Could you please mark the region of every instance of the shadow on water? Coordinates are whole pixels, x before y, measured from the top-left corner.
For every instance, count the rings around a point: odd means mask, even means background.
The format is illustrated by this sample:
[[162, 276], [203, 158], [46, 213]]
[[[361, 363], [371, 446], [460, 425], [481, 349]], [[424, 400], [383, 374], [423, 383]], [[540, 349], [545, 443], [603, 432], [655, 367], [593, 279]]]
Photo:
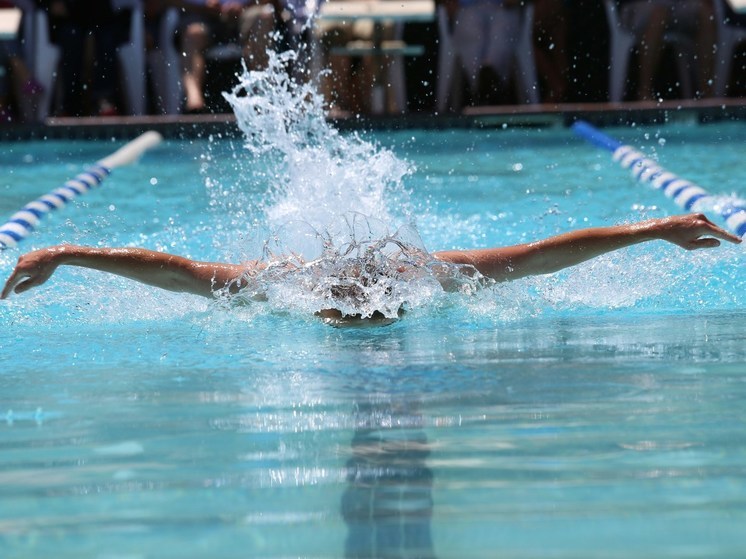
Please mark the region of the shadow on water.
[[342, 497], [341, 512], [348, 529], [345, 545], [345, 558], [377, 557], [435, 558], [431, 533], [433, 471], [425, 464], [431, 448], [423, 429], [417, 403], [410, 400], [397, 400], [389, 397], [376, 399], [372, 398], [356, 403], [353, 410], [355, 429], [351, 444], [352, 455], [346, 465], [348, 485]]

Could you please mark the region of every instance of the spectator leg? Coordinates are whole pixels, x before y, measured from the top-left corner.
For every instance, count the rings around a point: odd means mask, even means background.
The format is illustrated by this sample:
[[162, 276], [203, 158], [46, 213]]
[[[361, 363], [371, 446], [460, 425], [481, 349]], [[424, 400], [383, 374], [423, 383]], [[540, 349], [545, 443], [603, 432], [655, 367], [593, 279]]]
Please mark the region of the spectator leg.
[[186, 111], [199, 111], [205, 109], [204, 88], [206, 68], [206, 62], [204, 53], [209, 43], [208, 31], [202, 23], [192, 23], [186, 27], [182, 41], [183, 54], [185, 58], [184, 63], [183, 83], [186, 96]]
[[697, 39], [698, 73], [697, 78], [698, 92], [698, 96], [703, 97], [711, 97], [714, 93], [714, 63], [717, 40], [717, 25], [715, 19], [714, 7], [712, 2], [722, 0], [703, 0], [699, 5], [699, 12], [696, 17], [697, 25], [696, 35]]
[[72, 116], [82, 116], [85, 112], [85, 98], [83, 90], [86, 35], [82, 28], [62, 23], [58, 28], [59, 38], [59, 44], [63, 45], [63, 61], [60, 66], [64, 94], [63, 101], [63, 113]]
[[562, 0], [537, 0], [534, 4], [534, 23], [536, 42], [535, 57], [540, 76], [545, 80], [546, 92], [545, 98], [549, 102], [561, 102], [567, 100], [567, 73], [568, 69], [567, 48], [567, 16]]
[[650, 11], [639, 46], [639, 79], [636, 97], [640, 100], [655, 99], [654, 83], [656, 70], [660, 61], [664, 35], [666, 30], [669, 11], [666, 6], [655, 4], [650, 7]]
[[94, 106], [94, 110], [100, 114], [110, 114], [115, 111], [113, 103], [117, 80], [116, 48], [118, 44], [115, 25], [100, 25], [95, 34], [95, 48], [96, 55], [93, 61], [93, 73], [92, 94]]
[[477, 90], [478, 75], [483, 63], [488, 32], [485, 28], [489, 21], [489, 10], [486, 14], [480, 7], [469, 6], [460, 8], [455, 18], [453, 34], [453, 50], [465, 73], [473, 95]]
[[268, 51], [274, 48], [273, 34], [275, 27], [275, 16], [273, 7], [268, 4], [255, 5], [244, 10], [241, 17], [240, 30], [240, 41], [243, 48], [243, 56], [248, 68], [252, 70], [265, 70], [269, 61]]
[[517, 48], [521, 23], [521, 13], [519, 8], [510, 8], [501, 7], [494, 8], [490, 16], [489, 32], [486, 37], [487, 45], [481, 63], [481, 67], [491, 67], [499, 76], [501, 86], [505, 86], [509, 81], [511, 77], [512, 64], [515, 49]]

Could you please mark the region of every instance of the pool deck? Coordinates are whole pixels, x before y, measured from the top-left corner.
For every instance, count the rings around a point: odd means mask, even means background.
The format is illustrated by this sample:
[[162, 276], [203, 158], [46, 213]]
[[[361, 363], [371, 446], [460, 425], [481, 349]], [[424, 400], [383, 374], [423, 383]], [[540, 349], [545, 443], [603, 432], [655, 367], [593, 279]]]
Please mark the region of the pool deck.
[[[746, 97], [700, 100], [670, 100], [659, 102], [583, 103], [468, 107], [460, 114], [435, 115], [424, 113], [378, 116], [356, 116], [345, 118], [330, 118], [331, 122], [341, 130], [377, 129], [381, 130], [412, 129], [530, 127], [565, 127], [581, 119], [599, 126], [685, 122], [718, 122], [726, 120], [746, 121]], [[48, 139], [105, 139], [134, 137], [148, 130], [156, 130], [167, 138], [202, 138], [211, 136], [234, 137], [240, 136], [233, 114], [190, 115], [119, 117], [49, 118], [44, 124], [0, 126], [0, 141], [15, 141]]]

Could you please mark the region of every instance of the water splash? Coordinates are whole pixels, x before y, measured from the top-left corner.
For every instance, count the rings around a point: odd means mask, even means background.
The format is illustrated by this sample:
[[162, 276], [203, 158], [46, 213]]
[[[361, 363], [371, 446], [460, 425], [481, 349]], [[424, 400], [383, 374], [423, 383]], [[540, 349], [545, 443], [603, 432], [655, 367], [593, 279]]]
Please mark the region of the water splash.
[[294, 52], [271, 53], [267, 70], [249, 72], [245, 67], [232, 91], [224, 95], [232, 107], [245, 138], [245, 147], [265, 177], [272, 177], [262, 206], [269, 234], [261, 258], [266, 267], [245, 278], [249, 285], [242, 293], [243, 298], [266, 298], [273, 307], [311, 312], [334, 308], [347, 315], [371, 316], [377, 312], [395, 318], [402, 309], [426, 303], [443, 292], [431, 266], [432, 258], [425, 248], [413, 223], [411, 204], [402, 180], [415, 169], [387, 149], [366, 140], [358, 134], [343, 135], [327, 123], [323, 100], [311, 84], [297, 81], [287, 69], [295, 60]]
[[359, 135], [342, 135], [327, 123], [322, 98], [312, 84], [296, 81], [287, 70], [297, 56], [292, 52], [270, 53], [268, 69], [261, 71], [249, 71], [244, 69], [232, 91], [224, 94], [236, 116], [238, 125], [246, 137], [245, 147], [271, 182], [263, 206], [269, 229], [277, 229], [289, 222], [301, 220], [319, 231], [329, 226], [340, 214], [356, 212], [382, 220], [387, 223], [406, 222], [411, 211], [408, 194], [401, 181], [414, 170], [410, 164], [398, 158], [390, 151], [365, 140]]
[[[393, 232], [380, 220], [356, 212], [340, 215], [336, 223], [321, 231], [311, 230], [306, 222], [290, 222], [274, 237], [267, 242], [261, 267], [249, 271], [238, 282], [245, 285], [237, 297], [222, 297], [223, 302], [230, 302], [263, 299], [269, 301], [273, 308], [315, 313], [328, 309], [335, 309], [344, 315], [368, 318], [379, 314], [387, 318], [396, 318], [402, 311], [430, 304], [444, 293], [442, 284], [447, 278], [455, 291], [474, 293], [485, 280], [477, 273], [463, 273], [464, 267], [436, 262], [425, 248], [415, 228], [406, 224]], [[285, 244], [285, 239], [295, 237], [287, 231], [303, 231], [309, 239], [308, 245], [318, 252], [293, 253]]]

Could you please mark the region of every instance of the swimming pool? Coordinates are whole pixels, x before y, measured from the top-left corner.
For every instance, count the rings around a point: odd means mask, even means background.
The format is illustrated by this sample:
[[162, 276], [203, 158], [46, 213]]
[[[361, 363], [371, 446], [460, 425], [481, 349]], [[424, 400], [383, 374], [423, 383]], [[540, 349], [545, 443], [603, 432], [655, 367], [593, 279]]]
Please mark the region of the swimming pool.
[[[334, 329], [314, 318], [297, 286], [280, 284], [268, 303], [229, 308], [81, 270], [61, 269], [49, 285], [0, 304], [0, 548], [2, 557], [627, 557], [736, 556], [743, 550], [746, 513], [746, 434], [742, 412], [746, 396], [744, 248], [688, 253], [653, 242], [550, 276], [523, 280], [467, 294], [416, 293], [405, 318], [386, 328]], [[253, 152], [231, 139], [167, 142], [134, 165], [117, 169], [103, 186], [48, 219], [20, 247], [29, 249], [63, 241], [97, 245], [141, 245], [203, 259], [236, 261], [261, 255], [266, 246], [317, 251], [319, 229], [335, 230], [353, 210], [370, 217], [373, 228], [406, 226], [402, 233], [431, 249], [511, 244], [574, 228], [676, 213], [662, 194], [635, 183], [607, 157], [561, 128], [392, 132], [337, 136], [314, 121], [275, 127], [269, 107], [261, 113], [270, 143]], [[743, 123], [701, 126], [684, 124], [610, 131], [716, 194], [743, 194]], [[0, 214], [7, 215], [112, 151], [119, 143], [43, 142], [8, 144], [1, 154]], [[19, 252], [0, 252], [0, 273], [6, 278]], [[314, 134], [287, 134], [307, 125]]]

